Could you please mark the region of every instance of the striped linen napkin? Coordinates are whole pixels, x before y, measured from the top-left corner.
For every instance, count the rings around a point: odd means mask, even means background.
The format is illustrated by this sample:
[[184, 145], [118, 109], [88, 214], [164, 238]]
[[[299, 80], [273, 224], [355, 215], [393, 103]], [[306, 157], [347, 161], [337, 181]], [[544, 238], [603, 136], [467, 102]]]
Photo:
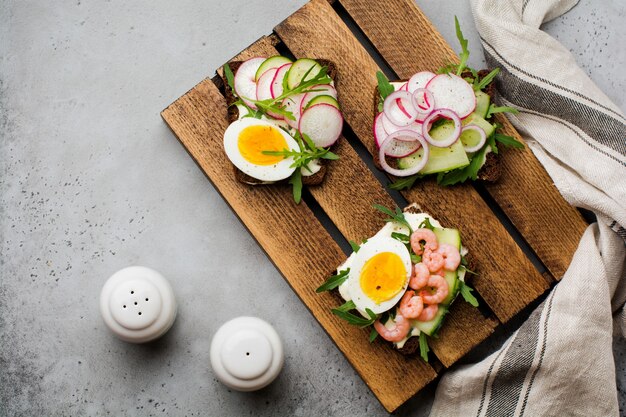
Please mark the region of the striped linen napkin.
[[578, 66], [570, 52], [539, 28], [541, 24], [563, 14], [576, 4], [577, 0], [472, 0], [472, 8], [489, 67], [501, 67], [497, 82], [500, 104], [519, 108], [519, 114], [510, 118], [569, 204], [593, 211], [599, 220], [586, 230], [572, 261], [562, 280], [522, 326], [494, 353], [479, 363], [461, 366], [445, 374], [439, 383], [431, 416], [619, 416], [612, 337], [626, 337], [626, 278], [625, 271], [626, 245], [626, 121], [621, 111], [594, 84]]

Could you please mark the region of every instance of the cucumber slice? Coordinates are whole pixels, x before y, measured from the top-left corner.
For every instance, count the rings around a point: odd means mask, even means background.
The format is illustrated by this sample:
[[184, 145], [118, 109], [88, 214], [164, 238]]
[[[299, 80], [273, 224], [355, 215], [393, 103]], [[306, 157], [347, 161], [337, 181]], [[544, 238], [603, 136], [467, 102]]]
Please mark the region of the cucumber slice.
[[[429, 158], [427, 164], [419, 173], [423, 175], [448, 171], [469, 165], [469, 160], [461, 142], [459, 140], [449, 147], [443, 148], [435, 147], [431, 146]], [[452, 121], [446, 121], [431, 129], [430, 134], [435, 139], [448, 137], [450, 133], [448, 129], [452, 130], [454, 127]], [[419, 149], [418, 151], [411, 155], [403, 158], [398, 159], [398, 167], [401, 169], [408, 169], [419, 163], [423, 155]]]
[[480, 117], [485, 118], [487, 114], [490, 103], [490, 96], [482, 91], [477, 91], [479, 92], [475, 92], [476, 98], [476, 107], [474, 113], [479, 115]]
[[[445, 243], [455, 247], [460, 251], [461, 245], [461, 240], [459, 231], [457, 229], [445, 228], [435, 228], [433, 231], [440, 243]], [[456, 271], [446, 271], [444, 277], [447, 281], [449, 290], [448, 295], [442, 302], [441, 304], [447, 306], [451, 304], [457, 296], [460, 289], [460, 281]]]
[[257, 70], [255, 76], [255, 81], [258, 81], [262, 74], [269, 69], [278, 68], [283, 65], [292, 62], [290, 59], [279, 55], [265, 59]]
[[418, 328], [422, 332], [430, 336], [436, 335], [442, 324], [443, 324], [444, 318], [448, 311], [448, 307], [440, 304], [437, 313], [433, 319], [429, 321], [425, 322], [411, 320], [412, 326]]
[[470, 124], [476, 125], [477, 126], [484, 130], [487, 137], [491, 136], [495, 131], [495, 126], [476, 113], [473, 113], [461, 122], [463, 126]]
[[[302, 58], [294, 62], [291, 67], [286, 76], [287, 86], [289, 89], [293, 89], [303, 81], [306, 81], [313, 78], [323, 67], [313, 59], [306, 58]], [[304, 80], [303, 79], [304, 75], [308, 72], [308, 74]]]
[[305, 110], [313, 105], [322, 103], [331, 105], [338, 109], [340, 109], [339, 104], [335, 98], [329, 95], [322, 95], [315, 97], [305, 105]]
[[461, 240], [459, 231], [457, 229], [447, 228], [434, 228], [433, 232], [434, 232], [437, 238], [438, 242], [448, 244], [453, 246], [460, 250], [461, 246]]

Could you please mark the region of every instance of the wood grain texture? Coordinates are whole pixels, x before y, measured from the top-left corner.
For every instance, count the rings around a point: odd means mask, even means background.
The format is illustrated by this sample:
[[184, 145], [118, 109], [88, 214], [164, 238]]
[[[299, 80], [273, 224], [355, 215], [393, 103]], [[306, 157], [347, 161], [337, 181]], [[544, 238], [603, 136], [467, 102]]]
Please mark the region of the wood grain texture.
[[[565, 201], [553, 185], [547, 173], [529, 149], [522, 150], [505, 150], [501, 151], [502, 175], [496, 184], [486, 184], [486, 188], [543, 262], [554, 278], [560, 279], [568, 266], [587, 225], [578, 212]], [[417, 71], [428, 70], [432, 71], [451, 62], [458, 62], [458, 56], [419, 9], [412, 0], [391, 0], [383, 2], [373, 2], [365, 0], [340, 0], [341, 4], [348, 12], [400, 79], [408, 78]], [[503, 115], [498, 115], [498, 121], [505, 125], [504, 133], [520, 139], [519, 135]], [[388, 20], [379, 18], [386, 15], [394, 16], [394, 25], [388, 24]], [[452, 12], [449, 25], [454, 25]], [[473, 22], [462, 22], [467, 26]]]
[[[232, 174], [232, 168], [221, 146], [223, 133], [227, 126], [227, 121], [225, 100], [211, 80], [207, 78], [162, 112], [162, 116], [181, 142], [256, 239], [297, 294], [387, 409], [392, 411], [436, 377], [435, 370], [418, 358], [406, 358], [382, 344], [370, 345], [367, 339], [367, 332], [338, 320], [329, 310], [337, 305], [335, 298], [329, 294], [316, 294], [315, 289], [325, 278], [328, 271], [345, 260], [345, 256], [338, 246], [317, 220], [306, 204], [294, 205], [289, 186], [253, 187], [238, 183]], [[238, 58], [242, 58], [258, 52], [260, 46], [256, 44]], [[403, 379], [397, 378], [402, 373]]]
[[[456, 227], [461, 230], [465, 245], [469, 247], [481, 268], [481, 275], [474, 283], [476, 289], [501, 321], [505, 322], [546, 290], [548, 286], [545, 280], [535, 269], [485, 203], [471, 186], [441, 188], [431, 181], [423, 181], [404, 194], [408, 201], [415, 202], [449, 227]], [[336, 61], [338, 68], [337, 88], [341, 92], [340, 101], [346, 121], [371, 153], [376, 152], [372, 131], [373, 118], [372, 97], [376, 84], [375, 73], [379, 68], [326, 1], [313, 0], [276, 27], [275, 32], [295, 56], [323, 57]], [[310, 21], [316, 21], [317, 25], [311, 25]], [[512, 285], [511, 276], [516, 282]]]

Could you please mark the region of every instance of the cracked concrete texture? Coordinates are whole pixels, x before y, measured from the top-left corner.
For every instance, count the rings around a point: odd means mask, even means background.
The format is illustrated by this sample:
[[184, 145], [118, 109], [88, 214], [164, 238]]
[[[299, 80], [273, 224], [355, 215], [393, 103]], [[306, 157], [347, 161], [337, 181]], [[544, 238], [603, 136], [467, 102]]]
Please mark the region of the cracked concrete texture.
[[[123, 2], [3, 2], [0, 6], [0, 415], [356, 415], [385, 415], [385, 411], [280, 275], [158, 116], [161, 109], [304, 4], [304, 0], [279, 0], [269, 7], [263, 2], [156, 2], [146, 4]], [[122, 343], [109, 334], [100, 319], [97, 301], [103, 283], [114, 271], [131, 264], [149, 265], [171, 280], [181, 306], [175, 327], [160, 341], [143, 347]], [[208, 347], [212, 335], [222, 322], [244, 313], [272, 321], [284, 339], [287, 365], [277, 381], [261, 392], [244, 394], [230, 391], [215, 380], [209, 368]], [[547, 24], [545, 29], [571, 49], [582, 67], [615, 102], [623, 108], [624, 74], [624, 7], [618, 0], [600, 3], [583, 2], [566, 16]], [[450, 10], [459, 16], [471, 43], [474, 63], [481, 55], [477, 34], [472, 30], [469, 6], [450, 1], [417, 2], [450, 42], [455, 42]], [[434, 390], [432, 385], [400, 409], [399, 415], [427, 415]], [[624, 410], [625, 343], [616, 342], [621, 405]]]

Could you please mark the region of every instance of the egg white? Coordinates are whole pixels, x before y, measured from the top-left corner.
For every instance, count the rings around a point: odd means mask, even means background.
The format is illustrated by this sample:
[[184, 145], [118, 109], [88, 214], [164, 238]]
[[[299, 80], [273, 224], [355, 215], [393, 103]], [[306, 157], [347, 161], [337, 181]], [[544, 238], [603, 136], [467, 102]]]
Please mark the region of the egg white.
[[275, 164], [271, 165], [256, 165], [246, 160], [241, 154], [238, 147], [238, 141], [241, 131], [246, 128], [252, 126], [270, 126], [276, 129], [284, 138], [287, 144], [288, 149], [298, 149], [298, 144], [290, 135], [272, 123], [254, 118], [250, 117], [246, 117], [231, 123], [224, 133], [224, 147], [228, 158], [239, 170], [252, 177], [262, 181], [279, 181], [289, 177], [294, 172], [295, 168], [291, 167], [294, 161], [292, 157], [286, 158]]
[[[409, 252], [404, 244], [390, 237], [378, 236], [369, 240], [361, 246], [359, 250], [355, 255], [351, 263], [349, 276], [346, 282], [346, 291], [354, 303], [358, 311], [365, 317], [370, 318], [366, 313], [366, 309], [371, 309], [374, 313], [379, 314], [389, 310], [400, 300], [406, 290], [411, 273], [411, 260]], [[406, 276], [401, 290], [392, 298], [379, 304], [367, 296], [363, 291], [360, 284], [360, 278], [363, 267], [367, 261], [376, 255], [385, 252], [390, 252], [399, 256], [406, 270]]]

